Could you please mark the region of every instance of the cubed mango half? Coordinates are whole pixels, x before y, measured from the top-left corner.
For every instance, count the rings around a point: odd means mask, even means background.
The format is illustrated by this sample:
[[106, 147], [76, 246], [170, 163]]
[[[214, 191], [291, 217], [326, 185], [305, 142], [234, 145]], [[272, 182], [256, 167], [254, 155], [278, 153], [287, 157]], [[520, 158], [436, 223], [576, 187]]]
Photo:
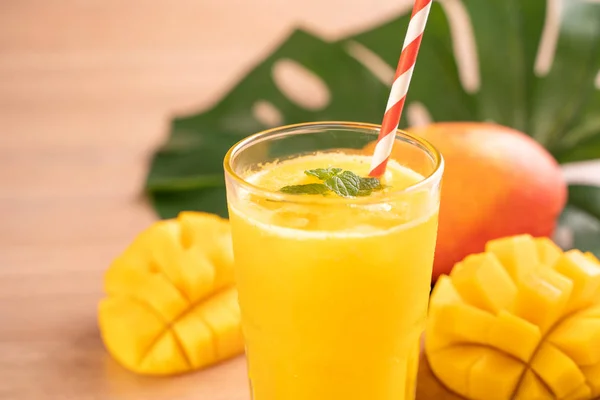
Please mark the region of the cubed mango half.
[[600, 398], [600, 263], [594, 255], [574, 250], [563, 252], [549, 238], [533, 238], [527, 234], [490, 241], [484, 253], [471, 255], [458, 263], [450, 275], [440, 277], [432, 293], [425, 342], [426, 355], [433, 372], [444, 385], [465, 398], [473, 400], [588, 400]]
[[152, 375], [170, 375], [202, 368], [242, 353], [244, 348], [240, 313], [237, 302], [237, 292], [234, 286], [233, 263], [229, 225], [227, 221], [211, 214], [191, 212], [184, 212], [176, 219], [157, 222], [139, 234], [125, 251], [114, 260], [105, 276], [105, 298], [101, 300], [99, 307], [99, 325], [105, 346], [114, 359], [130, 370], [138, 373]]

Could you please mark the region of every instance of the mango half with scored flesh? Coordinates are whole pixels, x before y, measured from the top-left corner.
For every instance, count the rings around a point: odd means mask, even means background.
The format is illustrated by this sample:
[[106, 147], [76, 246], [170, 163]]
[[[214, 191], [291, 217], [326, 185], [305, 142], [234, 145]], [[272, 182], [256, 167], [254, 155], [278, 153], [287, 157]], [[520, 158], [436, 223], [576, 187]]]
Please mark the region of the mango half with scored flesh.
[[449, 389], [471, 400], [544, 400], [549, 399], [582, 400], [600, 398], [600, 262], [591, 254], [573, 250], [562, 252], [550, 239], [519, 235], [488, 242], [484, 253], [470, 255], [456, 265], [449, 276], [441, 276], [432, 292], [425, 344], [426, 356], [435, 375]]
[[141, 374], [160, 375], [175, 374], [201, 368], [242, 353], [244, 349], [236, 290], [234, 286], [233, 259], [229, 222], [215, 215], [193, 212], [183, 212], [176, 219], [157, 222], [139, 234], [128, 248], [116, 258], [106, 273], [104, 285], [106, 296], [99, 304], [99, 324], [103, 340], [108, 351], [121, 364], [128, 369]]

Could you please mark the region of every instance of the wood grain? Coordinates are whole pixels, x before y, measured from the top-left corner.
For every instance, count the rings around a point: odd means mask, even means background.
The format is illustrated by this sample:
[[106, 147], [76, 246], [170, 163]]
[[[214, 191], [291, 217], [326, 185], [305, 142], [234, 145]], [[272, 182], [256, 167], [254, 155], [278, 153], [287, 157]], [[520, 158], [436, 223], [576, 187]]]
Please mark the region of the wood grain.
[[[45, 400], [136, 400], [175, 399], [247, 400], [244, 360], [239, 358], [202, 372], [169, 379], [154, 379], [132, 375], [113, 362], [102, 347], [96, 323], [96, 307], [101, 295], [101, 277], [110, 260], [143, 228], [156, 218], [139, 194], [150, 152], [164, 137], [169, 116], [205, 105], [222, 93], [247, 66], [266, 52], [294, 24], [301, 23], [329, 36], [376, 21], [399, 7], [397, 0], [379, 0], [375, 8], [370, 0], [308, 0], [293, 2], [285, 0], [52, 0], [3, 0], [0, 4], [0, 372], [0, 399]], [[439, 399], [438, 394], [421, 391], [420, 399]]]

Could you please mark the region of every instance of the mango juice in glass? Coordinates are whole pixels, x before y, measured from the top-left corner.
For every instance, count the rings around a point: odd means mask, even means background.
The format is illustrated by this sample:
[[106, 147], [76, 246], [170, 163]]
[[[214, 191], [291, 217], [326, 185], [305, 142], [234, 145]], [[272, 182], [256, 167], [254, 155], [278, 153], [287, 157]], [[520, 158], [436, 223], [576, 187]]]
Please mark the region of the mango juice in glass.
[[235, 145], [226, 155], [225, 164], [228, 204], [232, 230], [237, 282], [246, 347], [249, 380], [253, 400], [414, 400], [421, 334], [425, 325], [438, 219], [440, 184], [443, 168], [442, 157], [431, 145], [422, 139], [398, 132], [386, 173], [379, 180], [367, 179], [372, 151], [380, 126], [346, 122], [322, 122], [280, 127], [251, 136]]

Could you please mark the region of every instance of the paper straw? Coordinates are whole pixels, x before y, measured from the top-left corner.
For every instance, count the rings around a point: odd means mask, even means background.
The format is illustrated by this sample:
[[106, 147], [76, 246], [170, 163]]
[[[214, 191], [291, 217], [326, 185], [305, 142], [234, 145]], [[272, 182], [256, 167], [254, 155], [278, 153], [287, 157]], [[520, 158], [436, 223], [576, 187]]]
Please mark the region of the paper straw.
[[432, 2], [432, 0], [415, 0], [413, 10], [402, 50], [389, 97], [381, 128], [375, 148], [371, 164], [370, 176], [377, 177], [381, 176], [385, 172], [395, 139], [395, 134], [398, 127], [417, 57]]

